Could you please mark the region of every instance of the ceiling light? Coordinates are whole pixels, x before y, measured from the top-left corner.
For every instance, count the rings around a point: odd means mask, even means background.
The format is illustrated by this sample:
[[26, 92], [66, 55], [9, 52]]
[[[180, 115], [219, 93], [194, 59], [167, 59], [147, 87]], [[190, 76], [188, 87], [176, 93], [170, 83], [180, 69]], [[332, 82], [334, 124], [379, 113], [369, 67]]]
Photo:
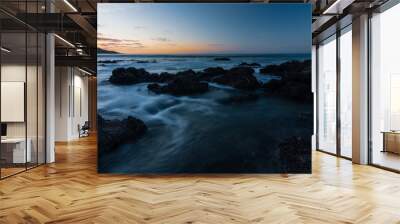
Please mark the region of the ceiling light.
[[64, 0], [65, 4], [67, 4], [73, 11], [78, 12], [78, 11], [68, 0]]
[[2, 47], [0, 48], [2, 52], [3, 51], [7, 53], [10, 53], [12, 51], [6, 48]]
[[70, 42], [60, 36], [56, 34], [53, 35], [68, 45], [74, 48], [75, 48], [75, 45], [74, 45]]
[[83, 49], [79, 48], [77, 48], [76, 51], [79, 55], [83, 55]]
[[331, 14], [332, 15], [337, 15], [342, 14], [344, 9], [351, 5], [356, 0], [337, 0], [332, 3], [322, 14], [327, 15]]
[[331, 13], [330, 11], [336, 7], [337, 7], [337, 6], [340, 1], [341, 0], [337, 0], [325, 10], [324, 11], [322, 14], [326, 14]]

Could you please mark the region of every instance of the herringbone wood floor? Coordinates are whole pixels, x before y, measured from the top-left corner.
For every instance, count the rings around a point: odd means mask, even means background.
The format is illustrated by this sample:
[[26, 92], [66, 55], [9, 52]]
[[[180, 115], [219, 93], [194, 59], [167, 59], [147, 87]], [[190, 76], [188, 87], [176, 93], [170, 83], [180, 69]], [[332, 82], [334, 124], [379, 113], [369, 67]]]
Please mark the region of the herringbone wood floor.
[[65, 144], [57, 144], [57, 163], [40, 167], [10, 178], [0, 181], [0, 223], [172, 223], [297, 223], [400, 223], [400, 175], [368, 166], [351, 165], [351, 162], [318, 152], [313, 153], [313, 175], [230, 175], [208, 176], [140, 176], [100, 175], [96, 173], [96, 145], [94, 136], [83, 140]]

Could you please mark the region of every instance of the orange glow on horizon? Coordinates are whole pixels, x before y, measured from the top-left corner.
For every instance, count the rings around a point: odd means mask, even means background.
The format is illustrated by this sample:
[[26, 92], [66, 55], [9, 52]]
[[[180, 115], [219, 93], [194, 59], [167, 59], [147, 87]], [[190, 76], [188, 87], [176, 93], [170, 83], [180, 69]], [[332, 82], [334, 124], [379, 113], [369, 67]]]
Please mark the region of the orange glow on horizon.
[[137, 43], [136, 45], [128, 44], [116, 44], [112, 42], [98, 40], [98, 47], [105, 50], [114, 51], [121, 53], [130, 54], [141, 54], [145, 55], [152, 54], [204, 54], [208, 53], [219, 52], [227, 50], [226, 47], [205, 43], [177, 43], [167, 42], [141, 41], [139, 47]]

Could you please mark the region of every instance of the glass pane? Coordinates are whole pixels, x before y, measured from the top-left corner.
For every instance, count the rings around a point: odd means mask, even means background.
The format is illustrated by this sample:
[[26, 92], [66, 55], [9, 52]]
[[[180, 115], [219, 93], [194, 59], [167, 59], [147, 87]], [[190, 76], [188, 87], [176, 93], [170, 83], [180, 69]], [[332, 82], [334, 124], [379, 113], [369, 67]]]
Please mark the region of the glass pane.
[[352, 36], [351, 27], [348, 29], [343, 31], [343, 33], [340, 38], [340, 70], [341, 68], [340, 77], [340, 104], [341, 138], [341, 155], [347, 157], [352, 158]]
[[38, 46], [38, 75], [37, 79], [38, 83], [38, 141], [38, 164], [42, 164], [45, 163], [45, 60], [46, 56], [45, 49], [45, 35], [40, 33], [39, 32], [38, 39], [39, 37]]
[[27, 137], [28, 151], [30, 151], [27, 165], [29, 169], [37, 165], [38, 155], [37, 151], [38, 149], [37, 139], [38, 125], [38, 118], [37, 120], [38, 112], [37, 102], [38, 94], [37, 82], [38, 70], [38, 55], [37, 57], [38, 51], [37, 47], [38, 45], [38, 36], [36, 32], [28, 32], [27, 35], [27, 61], [27, 80], [26, 84], [27, 88], [26, 100], [27, 106]]
[[25, 150], [27, 145], [26, 136], [25, 102], [26, 80], [26, 35], [24, 31], [19, 33], [2, 33], [1, 36], [2, 53], [1, 62], [1, 122], [2, 126], [1, 153], [1, 169], [2, 177], [8, 176], [24, 170], [26, 165], [26, 161], [30, 159], [30, 151]]
[[336, 37], [334, 36], [318, 47], [318, 149], [332, 153], [336, 153], [336, 83]]
[[400, 50], [400, 42], [399, 44], [400, 34], [398, 31], [398, 21], [400, 21], [400, 5], [397, 5], [380, 14], [374, 15], [372, 19], [372, 50], [371, 99], [371, 119], [372, 123], [371, 127], [372, 141], [372, 162], [378, 165], [398, 170], [400, 170], [400, 84], [400, 64], [398, 58], [398, 53]]

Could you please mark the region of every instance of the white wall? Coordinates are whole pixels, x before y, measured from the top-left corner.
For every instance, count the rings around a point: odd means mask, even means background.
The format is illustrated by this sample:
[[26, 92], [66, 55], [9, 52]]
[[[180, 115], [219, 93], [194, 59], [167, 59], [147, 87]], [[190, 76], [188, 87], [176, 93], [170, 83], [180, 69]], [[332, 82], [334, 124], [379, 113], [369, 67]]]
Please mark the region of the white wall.
[[73, 91], [74, 96], [72, 96], [74, 100], [74, 106], [72, 109], [72, 130], [71, 135], [75, 138], [79, 137], [78, 126], [78, 124], [82, 126], [85, 122], [86, 121], [88, 121], [88, 78], [87, 76], [83, 76], [82, 77], [83, 73], [79, 72], [77, 76], [76, 71], [78, 70], [75, 70], [74, 81], [73, 83], [74, 87], [74, 93]]
[[[1, 81], [14, 81], [25, 82], [26, 68], [25, 64], [3, 64], [1, 67]], [[7, 125], [7, 137], [25, 137], [25, 122], [8, 122]], [[2, 110], [6, 110], [6, 108], [1, 108]]]
[[67, 67], [56, 67], [55, 70], [55, 114], [54, 112], [55, 118], [55, 141], [68, 141], [69, 126], [68, 122], [69, 112], [69, 102], [68, 104], [69, 98], [68, 94], [70, 82], [70, 69]]
[[[44, 115], [44, 83], [42, 70], [41, 66], [37, 67], [36, 65], [27, 65], [19, 63], [4, 63], [1, 67], [2, 82], [23, 82], [26, 86], [26, 106], [24, 101], [20, 113], [26, 114], [26, 120], [19, 122], [5, 122], [7, 125], [7, 138], [24, 138], [25, 134], [29, 140], [27, 144], [30, 144], [32, 159], [31, 161], [36, 162], [37, 158], [39, 163], [44, 163], [45, 138], [44, 140], [45, 131], [44, 128], [45, 124]], [[8, 111], [16, 108], [1, 107], [1, 111], [7, 113], [16, 113], [16, 111]], [[21, 94], [24, 94], [24, 90], [20, 90]], [[2, 95], [2, 98], [7, 98], [7, 96]]]
[[55, 86], [56, 84], [55, 99], [55, 141], [67, 141], [79, 138], [78, 125], [83, 125], [85, 121], [88, 121], [88, 78], [81, 72], [77, 69], [72, 67], [56, 67], [56, 79]]

